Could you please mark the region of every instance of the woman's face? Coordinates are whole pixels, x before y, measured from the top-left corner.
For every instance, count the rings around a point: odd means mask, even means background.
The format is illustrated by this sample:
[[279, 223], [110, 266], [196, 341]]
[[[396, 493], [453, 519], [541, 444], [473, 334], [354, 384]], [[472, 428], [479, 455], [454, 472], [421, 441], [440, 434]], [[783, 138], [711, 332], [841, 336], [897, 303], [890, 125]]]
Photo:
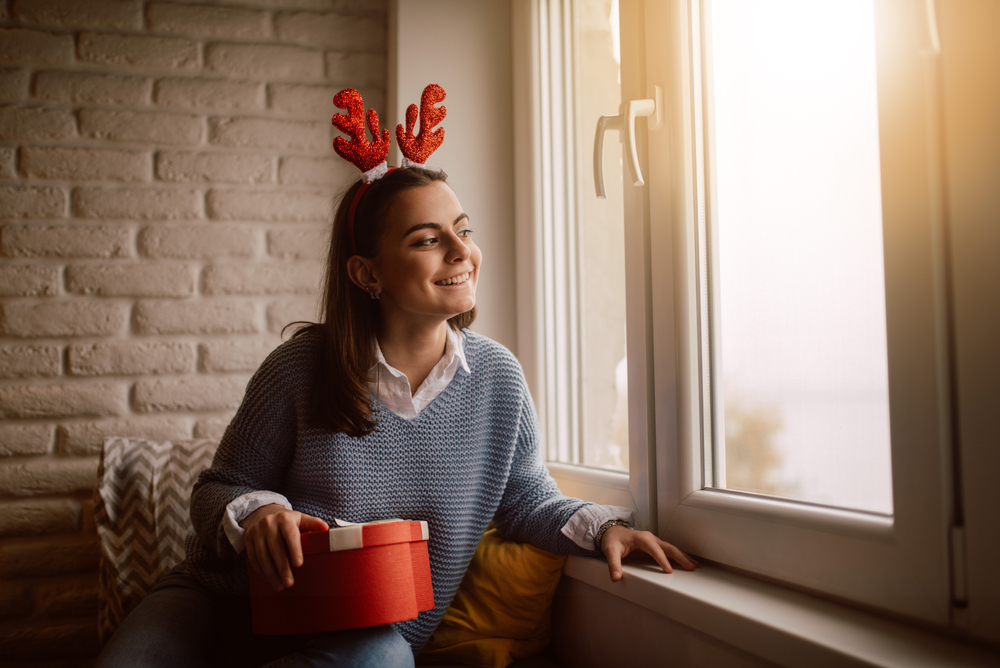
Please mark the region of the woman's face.
[[472, 239], [469, 221], [452, 189], [446, 183], [437, 181], [428, 185], [408, 189], [398, 194], [388, 213], [386, 231], [380, 242], [380, 252], [373, 260], [373, 273], [381, 291], [383, 317], [401, 317], [410, 321], [425, 320], [433, 324], [470, 310], [475, 306], [475, 294], [479, 268], [482, 258], [481, 251]]

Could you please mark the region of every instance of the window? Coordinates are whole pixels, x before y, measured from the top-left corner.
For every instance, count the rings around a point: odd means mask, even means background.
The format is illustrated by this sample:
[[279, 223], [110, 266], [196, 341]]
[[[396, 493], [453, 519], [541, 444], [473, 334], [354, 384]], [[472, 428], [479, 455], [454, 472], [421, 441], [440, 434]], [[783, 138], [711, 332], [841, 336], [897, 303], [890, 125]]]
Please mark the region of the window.
[[[954, 333], [957, 323], [949, 317], [948, 240], [945, 226], [936, 11], [933, 1], [879, 0], [803, 3], [786, 0], [679, 0], [671, 2], [592, 0], [525, 0], [514, 13], [530, 43], [532, 77], [519, 98], [527, 137], [517, 168], [539, 178], [520, 180], [519, 196], [535, 207], [517, 223], [534, 254], [535, 279], [525, 282], [518, 300], [534, 300], [534, 317], [522, 319], [546, 368], [530, 378], [540, 409], [552, 472], [566, 493], [637, 508], [645, 526], [701, 557], [828, 595], [944, 626], [958, 616], [966, 597], [954, 411]], [[634, 128], [635, 156], [606, 134], [603, 162], [607, 199], [594, 199], [589, 181], [592, 133], [599, 115], [624, 117], [630, 101], [642, 101]], [[607, 451], [597, 456], [594, 443], [616, 443], [586, 420], [612, 415], [610, 384], [612, 364], [625, 382], [628, 409], [627, 476]], [[598, 281], [615, 289], [602, 295], [586, 279], [602, 271], [616, 276]], [[619, 90], [611, 92], [609, 52], [618, 65]], [[611, 304], [625, 304], [621, 331]], [[607, 253], [590, 260], [588, 242]], [[622, 332], [627, 356], [610, 334]]]

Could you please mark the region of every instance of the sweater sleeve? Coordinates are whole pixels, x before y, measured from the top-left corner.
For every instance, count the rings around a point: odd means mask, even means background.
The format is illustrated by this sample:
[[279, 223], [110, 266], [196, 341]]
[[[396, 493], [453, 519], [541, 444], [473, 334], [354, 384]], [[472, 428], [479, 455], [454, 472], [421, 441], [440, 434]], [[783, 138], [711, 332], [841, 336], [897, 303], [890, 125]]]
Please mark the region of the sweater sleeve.
[[562, 495], [541, 459], [539, 428], [533, 403], [525, 383], [523, 389], [517, 443], [509, 478], [494, 520], [497, 529], [508, 539], [529, 543], [539, 548], [558, 554], [596, 555], [598, 551], [584, 549], [568, 538], [561, 530], [580, 509], [592, 504]]
[[273, 351], [250, 380], [242, 403], [220, 442], [211, 467], [201, 473], [193, 488], [190, 509], [195, 533], [202, 544], [220, 558], [231, 559], [237, 555], [225, 531], [224, 517], [227, 505], [239, 496], [258, 491], [280, 492], [284, 475], [294, 450], [297, 428], [295, 393], [290, 385], [286, 344]]

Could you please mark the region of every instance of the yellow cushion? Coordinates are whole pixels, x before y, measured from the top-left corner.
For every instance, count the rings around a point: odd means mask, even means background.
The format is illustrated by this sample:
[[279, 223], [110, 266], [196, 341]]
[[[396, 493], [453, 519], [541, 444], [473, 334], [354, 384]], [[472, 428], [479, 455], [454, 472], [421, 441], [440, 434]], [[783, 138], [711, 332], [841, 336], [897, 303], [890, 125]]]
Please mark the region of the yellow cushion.
[[503, 668], [515, 661], [537, 655], [547, 646], [551, 633], [551, 613], [552, 601], [566, 558], [531, 546], [503, 539], [494, 528], [484, 534], [451, 606], [420, 656], [422, 661], [447, 662], [490, 668]]

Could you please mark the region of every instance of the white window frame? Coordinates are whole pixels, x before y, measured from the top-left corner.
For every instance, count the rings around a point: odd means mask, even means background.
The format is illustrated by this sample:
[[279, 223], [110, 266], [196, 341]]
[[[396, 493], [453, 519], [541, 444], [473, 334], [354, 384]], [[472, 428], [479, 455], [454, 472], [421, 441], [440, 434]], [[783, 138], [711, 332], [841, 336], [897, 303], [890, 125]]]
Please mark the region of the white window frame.
[[[657, 526], [653, 452], [653, 390], [651, 358], [648, 268], [626, 253], [626, 282], [643, 287], [626, 293], [629, 394], [629, 474], [580, 466], [579, 409], [579, 299], [571, 285], [578, 273], [574, 253], [574, 211], [579, 195], [575, 189], [575, 116], [571, 98], [575, 74], [563, 65], [572, 58], [571, 0], [522, 0], [513, 3], [515, 90], [515, 188], [517, 212], [519, 355], [536, 403], [550, 471], [564, 493], [601, 503], [633, 508], [642, 527], [653, 529]], [[641, 229], [626, 229], [626, 236], [642, 235]], [[638, 237], [631, 245], [647, 248]]]
[[[946, 217], [958, 215], [945, 196], [943, 173], [970, 176], [971, 165], [950, 166], [942, 156], [942, 106], [939, 86], [941, 65], [937, 17], [960, 8], [936, 8], [933, 0], [877, 0], [879, 106], [885, 246], [894, 516], [888, 517], [711, 488], [705, 465], [711, 457], [712, 416], [708, 404], [698, 273], [713, 225], [710, 101], [700, 100], [696, 45], [710, 37], [710, 26], [692, 21], [692, 14], [705, 15], [710, 0], [621, 0], [623, 60], [645, 61], [644, 72], [623, 72], [623, 100], [649, 97], [652, 84], [662, 85], [666, 125], [654, 132], [639, 124], [640, 160], [648, 182], [662, 186], [626, 189], [626, 236], [630, 419], [630, 475], [550, 463], [550, 469], [566, 494], [638, 509], [646, 527], [703, 559], [848, 602], [941, 626], [965, 629], [974, 636], [1000, 643], [1000, 607], [995, 598], [1000, 514], [983, 511], [996, 502], [997, 441], [984, 420], [990, 409], [981, 392], [1000, 372], [999, 348], [976, 339], [976, 330], [1000, 331], [1000, 283], [947, 285], [948, 265], [990, 256], [968, 240], [971, 233], [1000, 255], [1000, 233], [973, 220], [950, 226], [963, 234], [962, 256], [948, 246]], [[540, 120], [539, 0], [513, 0], [517, 218], [519, 354], [544, 422], [546, 413], [543, 322], [545, 308], [540, 270], [543, 170], [538, 147], [546, 136]], [[981, 141], [1000, 146], [997, 124], [976, 129]], [[952, 119], [977, 118], [951, 110], [951, 136], [967, 127]], [[988, 211], [1000, 216], [1000, 198], [983, 195]], [[673, 47], [660, 55], [644, 50], [653, 42]], [[976, 403], [962, 403], [955, 388], [975, 397]], [[969, 49], [962, 66], [967, 72], [977, 53]], [[949, 287], [960, 317], [949, 316]], [[1000, 95], [983, 103], [1000, 112]], [[699, 240], [699, 215], [704, 219], [705, 241]], [[701, 140], [705, 162], [699, 163], [697, 145]], [[952, 442], [960, 424], [963, 442]], [[960, 477], [953, 470], [956, 461], [965, 469]], [[709, 129], [699, 136], [696, 119]], [[990, 173], [1000, 179], [1000, 160]], [[961, 498], [967, 508], [961, 524]]]

